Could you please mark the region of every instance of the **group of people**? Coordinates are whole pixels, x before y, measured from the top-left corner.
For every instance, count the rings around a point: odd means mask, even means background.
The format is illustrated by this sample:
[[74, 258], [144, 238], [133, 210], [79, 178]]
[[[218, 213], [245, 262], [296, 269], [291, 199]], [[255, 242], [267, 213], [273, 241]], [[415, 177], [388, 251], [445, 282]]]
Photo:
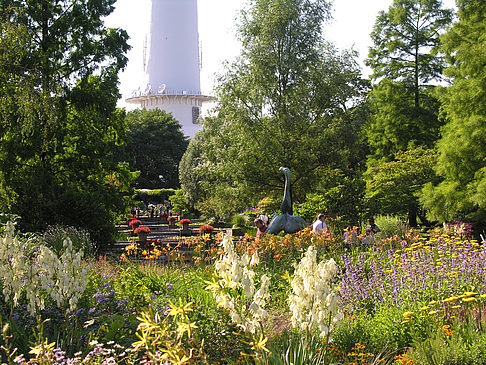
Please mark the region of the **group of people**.
[[[368, 222], [369, 224], [366, 230], [365, 235], [362, 240], [362, 244], [372, 244], [374, 235], [380, 231], [379, 227], [375, 223], [373, 218], [370, 218]], [[312, 231], [316, 234], [321, 234], [327, 231], [327, 226], [325, 222], [326, 216], [323, 214], [319, 214], [316, 220], [312, 226]], [[264, 216], [260, 216], [254, 220], [254, 224], [257, 228], [256, 237], [259, 237], [266, 232], [267, 228], [268, 221], [268, 217]], [[358, 238], [357, 227], [352, 228], [354, 229], [348, 229], [344, 232], [343, 237], [343, 242], [347, 244]]]
[[[172, 209], [170, 202], [167, 201], [162, 204], [158, 204], [156, 205], [152, 204], [148, 204], [146, 211], [149, 216], [152, 217], [167, 217], [171, 212], [171, 207]], [[133, 217], [139, 217], [143, 214], [140, 208], [138, 207], [132, 207], [131, 209], [131, 213]]]

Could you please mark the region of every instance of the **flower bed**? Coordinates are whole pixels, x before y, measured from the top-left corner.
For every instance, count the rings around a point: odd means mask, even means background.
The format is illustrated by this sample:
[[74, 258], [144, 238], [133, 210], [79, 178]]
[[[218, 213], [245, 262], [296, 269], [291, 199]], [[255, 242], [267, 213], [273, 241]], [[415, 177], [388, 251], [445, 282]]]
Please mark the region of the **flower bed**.
[[[111, 357], [118, 363], [134, 364], [150, 358], [154, 364], [159, 356], [166, 356], [168, 362], [177, 363], [183, 357], [196, 363], [245, 363], [242, 352], [249, 355], [253, 364], [281, 363], [281, 353], [290, 354], [300, 364], [358, 363], [363, 364], [426, 364], [430, 354], [441, 354], [441, 359], [469, 359], [472, 353], [475, 363], [485, 363], [486, 273], [486, 249], [477, 242], [438, 232], [424, 238], [413, 234], [379, 240], [372, 246], [351, 246], [342, 244], [342, 237], [316, 237], [307, 230], [297, 234], [256, 240], [249, 236], [237, 242], [223, 234], [217, 236], [201, 235], [171, 246], [159, 240], [150, 240], [143, 244], [135, 241], [124, 250], [123, 259], [133, 261], [130, 265], [97, 260], [89, 267], [67, 246], [66, 253], [50, 254], [44, 247], [39, 252], [34, 246], [28, 256], [23, 247], [28, 247], [24, 237], [6, 238], [3, 233], [0, 241], [5, 288], [10, 289], [2, 304], [14, 310], [1, 316], [16, 347], [35, 329], [35, 314], [47, 319], [41, 336], [32, 344], [32, 348], [20, 347], [16, 353], [51, 360], [76, 356], [79, 364], [94, 353], [100, 363]], [[32, 279], [29, 270], [9, 269], [16, 262], [35, 266], [35, 281], [49, 280], [37, 287], [22, 285]], [[76, 271], [68, 275], [69, 281], [62, 285], [64, 278], [48, 265], [72, 262]], [[67, 285], [77, 298], [57, 301], [60, 290]], [[204, 224], [200, 232], [214, 231], [214, 227]], [[111, 339], [123, 337], [122, 344], [111, 343]], [[46, 304], [40, 307], [35, 300], [42, 297]], [[76, 273], [84, 268], [90, 271], [81, 276]], [[111, 330], [109, 337], [104, 330], [108, 324]], [[24, 309], [29, 302], [32, 315]], [[137, 227], [140, 234], [149, 227]], [[332, 336], [332, 346], [327, 345]]]
[[213, 232], [214, 232], [215, 228], [212, 226], [208, 224], [203, 224], [205, 225], [200, 226], [199, 231], [200, 234], [209, 234]]
[[147, 233], [147, 234], [151, 232], [150, 228], [146, 226], [139, 226], [141, 227], [137, 227], [134, 231], [135, 234], [143, 233]]
[[140, 220], [136, 219], [132, 219], [131, 221], [130, 219], [129, 225], [133, 228], [135, 228], [141, 225], [142, 222]]

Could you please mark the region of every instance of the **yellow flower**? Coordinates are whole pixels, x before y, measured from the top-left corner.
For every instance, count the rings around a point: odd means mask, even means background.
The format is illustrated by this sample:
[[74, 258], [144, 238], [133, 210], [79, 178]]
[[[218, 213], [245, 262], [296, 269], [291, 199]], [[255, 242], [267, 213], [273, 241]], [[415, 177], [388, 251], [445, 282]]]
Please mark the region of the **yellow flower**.
[[449, 298], [442, 300], [445, 302], [450, 302], [458, 299], [458, 297], [449, 297]]
[[463, 302], [472, 302], [476, 301], [476, 298], [472, 297], [467, 298], [463, 299]]
[[439, 313], [436, 311], [431, 311], [427, 314], [432, 315]]
[[423, 311], [430, 309], [429, 308], [429, 306], [423, 306], [425, 307], [421, 307], [420, 310]]
[[433, 305], [437, 304], [437, 301], [431, 301], [430, 300], [429, 305]]
[[460, 305], [456, 305], [451, 307], [453, 308], [451, 309], [457, 309], [463, 307]]
[[414, 312], [405, 312], [404, 314], [403, 312], [403, 317], [405, 318], [409, 318], [413, 316], [414, 314]]

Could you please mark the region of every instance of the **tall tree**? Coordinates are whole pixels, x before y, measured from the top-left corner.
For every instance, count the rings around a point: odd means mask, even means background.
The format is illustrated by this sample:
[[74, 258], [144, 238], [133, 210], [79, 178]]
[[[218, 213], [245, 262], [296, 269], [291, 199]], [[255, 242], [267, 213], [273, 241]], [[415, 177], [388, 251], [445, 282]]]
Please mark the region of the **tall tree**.
[[127, 126], [128, 126], [126, 151], [128, 152], [127, 160], [133, 163], [134, 168], [141, 172], [135, 184], [140, 188], [154, 189], [161, 188], [177, 188], [179, 185], [179, 163], [187, 147], [188, 142], [181, 129], [181, 125], [169, 114], [164, 111], [157, 109], [148, 111], [144, 109], [142, 110], [137, 110], [127, 113]]
[[351, 110], [361, 101], [360, 94], [367, 86], [362, 83], [354, 52], [339, 53], [333, 46], [324, 42], [322, 36], [322, 26], [329, 16], [329, 4], [322, 0], [252, 0], [248, 9], [243, 12], [239, 33], [243, 48], [239, 60], [230, 66], [225, 74], [221, 76], [217, 94], [219, 102], [214, 118], [207, 118], [202, 134], [206, 137], [194, 141], [202, 146], [202, 156], [196, 163], [206, 172], [208, 181], [213, 181], [212, 190], [229, 197], [237, 195], [243, 204], [269, 193], [282, 190], [283, 179], [277, 168], [284, 166], [290, 168], [296, 197], [302, 197], [318, 179], [317, 168], [322, 165], [339, 166], [347, 155], [349, 143], [342, 138], [346, 123], [351, 123], [355, 115]]
[[366, 62], [373, 69], [372, 80], [378, 83], [372, 91], [373, 115], [368, 134], [371, 148], [374, 156], [371, 162], [382, 159], [388, 160], [398, 151], [413, 148], [419, 145], [431, 146], [438, 137], [438, 131], [441, 124], [438, 118], [439, 103], [431, 91], [434, 84], [442, 79], [442, 71], [445, 64], [444, 57], [437, 51], [440, 44], [440, 35], [452, 21], [452, 10], [442, 9], [441, 0], [394, 0], [388, 11], [380, 11], [371, 34], [373, 45], [369, 51], [369, 57]]
[[439, 156], [436, 171], [444, 180], [436, 186], [430, 184], [424, 188], [421, 200], [426, 208], [430, 209], [430, 217], [441, 220], [450, 220], [456, 218], [474, 219], [486, 224], [486, 66], [486, 3], [481, 0], [457, 0], [459, 21], [443, 36], [444, 48], [452, 65], [444, 71], [452, 78], [453, 84], [443, 96], [443, 110], [447, 118], [447, 123], [443, 129], [442, 137], [438, 143]]
[[383, 78], [402, 82], [413, 95], [414, 106], [419, 107], [420, 94], [423, 87], [432, 81], [436, 81], [442, 79], [442, 71], [445, 64], [443, 57], [435, 52], [440, 44], [440, 35], [452, 21], [452, 10], [442, 9], [442, 2], [438, 0], [395, 0], [387, 12], [381, 11], [378, 16], [371, 35], [373, 45], [370, 49], [367, 63], [373, 70], [372, 79], [377, 80]]
[[79, 0], [75, 1], [43, 0], [0, 0], [1, 27], [19, 29], [18, 48], [10, 49], [11, 39], [7, 33], [0, 33], [0, 47], [9, 50], [1, 57], [0, 118], [0, 157], [1, 184], [10, 198], [9, 204], [2, 204], [1, 210], [20, 214], [25, 229], [41, 230], [48, 224], [62, 223], [87, 228], [98, 243], [109, 241], [114, 230], [114, 217], [125, 209], [123, 196], [132, 178], [127, 166], [116, 158], [117, 149], [125, 137], [124, 113], [115, 107], [119, 97], [117, 72], [126, 65], [127, 60], [124, 54], [128, 49], [126, 32], [118, 29], [107, 29], [101, 19], [113, 11], [114, 0]]

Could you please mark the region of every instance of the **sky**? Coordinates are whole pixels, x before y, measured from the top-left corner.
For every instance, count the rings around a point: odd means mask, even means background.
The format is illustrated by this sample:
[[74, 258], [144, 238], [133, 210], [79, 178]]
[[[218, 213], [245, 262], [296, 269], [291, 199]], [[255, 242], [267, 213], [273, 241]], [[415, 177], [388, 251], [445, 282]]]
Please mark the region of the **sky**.
[[[224, 71], [224, 63], [233, 61], [239, 54], [240, 45], [236, 38], [236, 26], [239, 12], [246, 4], [246, 0], [198, 0], [199, 34], [202, 58], [201, 79], [201, 92], [210, 96], [215, 85], [215, 75]], [[333, 19], [324, 27], [324, 39], [334, 42], [339, 49], [346, 49], [353, 48], [359, 52], [359, 56], [364, 74], [369, 74], [369, 70], [364, 66], [363, 61], [366, 57], [371, 43], [370, 34], [379, 11], [388, 9], [394, 0], [333, 0], [332, 15]], [[129, 59], [128, 66], [120, 75], [120, 90], [123, 96], [119, 103], [119, 107], [125, 107], [129, 110], [135, 107], [124, 102], [134, 89], [139, 88], [143, 75], [142, 59], [143, 49], [143, 43], [149, 18], [150, 0], [117, 0], [115, 11], [106, 20], [107, 26], [124, 28], [130, 36], [129, 44], [132, 48], [127, 55]], [[443, 0], [444, 6], [452, 8], [455, 0]]]

